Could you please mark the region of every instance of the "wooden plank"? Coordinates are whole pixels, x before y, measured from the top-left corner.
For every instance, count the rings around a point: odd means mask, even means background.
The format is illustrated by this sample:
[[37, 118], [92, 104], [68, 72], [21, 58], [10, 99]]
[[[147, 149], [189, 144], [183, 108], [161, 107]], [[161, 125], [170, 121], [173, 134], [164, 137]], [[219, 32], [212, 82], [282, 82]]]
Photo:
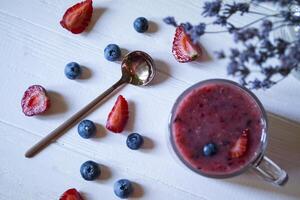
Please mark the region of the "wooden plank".
[[[130, 102], [130, 121], [124, 135], [117, 135], [106, 132], [103, 127], [108, 113], [112, 106], [116, 97], [110, 99], [87, 118], [98, 123], [99, 132], [97, 138], [90, 140], [83, 140], [77, 134], [75, 127], [56, 143], [63, 148], [57, 152], [57, 145], [52, 145], [33, 160], [24, 160], [26, 168], [20, 170], [22, 163], [17, 169], [25, 172], [32, 168], [38, 170], [43, 163], [48, 163], [51, 167], [55, 161], [61, 165], [66, 156], [70, 164], [63, 164], [63, 168], [83, 161], [68, 151], [70, 150], [83, 157], [93, 158], [102, 163], [115, 167], [124, 174], [129, 173], [136, 177], [141, 177], [151, 181], [145, 185], [145, 190], [152, 190], [144, 199], [164, 199], [171, 190], [163, 188], [168, 185], [174, 193], [173, 199], [196, 199], [201, 197], [205, 199], [218, 199], [225, 196], [234, 199], [260, 198], [267, 199], [298, 199], [300, 195], [297, 189], [300, 173], [296, 170], [299, 166], [297, 146], [299, 142], [298, 125], [290, 124], [276, 118], [271, 118], [272, 132], [268, 155], [288, 170], [291, 179], [287, 186], [279, 189], [265, 183], [249, 173], [239, 177], [225, 181], [204, 178], [189, 171], [173, 158], [168, 142], [166, 126], [169, 112], [176, 97], [187, 87], [200, 80], [217, 77], [226, 77], [224, 63], [219, 61], [193, 64], [177, 64], [170, 52], [173, 29], [162, 24], [161, 19], [167, 15], [176, 15], [182, 22], [188, 18], [195, 22], [199, 20], [200, 1], [191, 1], [185, 6], [186, 2], [176, 1], [145, 1], [141, 4], [127, 1], [95, 1], [95, 7], [106, 7], [91, 32], [81, 35], [71, 35], [59, 26], [58, 22], [65, 8], [76, 1], [49, 1], [33, 0], [30, 4], [20, 0], [0, 1], [0, 46], [2, 59], [0, 92], [3, 96], [0, 109], [0, 121], [10, 125], [0, 125], [4, 132], [15, 132], [15, 130], [24, 129], [22, 139], [30, 138], [21, 149], [10, 150], [20, 158], [27, 147], [51, 130], [115, 81], [120, 75], [118, 64], [105, 61], [103, 57], [103, 50], [106, 44], [114, 42], [130, 51], [142, 47], [154, 57], [160, 71], [158, 78], [151, 87], [141, 88], [127, 86], [120, 91]], [[298, 88], [298, 82], [291, 78], [269, 91], [257, 93], [269, 110], [299, 121], [300, 115], [296, 108], [300, 107]], [[48, 89], [55, 106], [48, 114], [39, 117], [27, 118], [21, 113], [19, 104], [23, 92], [30, 84], [42, 84]], [[81, 81], [70, 81], [65, 78], [63, 72], [64, 65], [70, 61], [77, 61], [90, 69], [91, 76]], [[126, 135], [132, 131], [139, 132], [149, 138], [148, 143], [149, 148], [136, 152], [129, 151], [125, 144]], [[158, 31], [148, 34], [137, 34], [130, 25], [135, 17], [141, 15], [145, 16], [158, 24]], [[218, 47], [225, 48], [231, 44], [230, 37], [219, 35], [206, 37], [201, 40], [210, 53]], [[39, 193], [40, 197], [46, 199], [54, 199], [58, 193], [44, 189], [45, 193]], [[0, 150], [5, 153], [16, 143], [9, 143]], [[16, 194], [2, 194], [8, 199], [18, 199]], [[6, 181], [14, 186], [19, 184], [7, 176]], [[94, 189], [88, 191], [95, 200], [98, 193]], [[163, 190], [157, 189], [159, 194], [152, 194], [161, 183]], [[80, 179], [76, 179], [72, 184], [81, 185]], [[59, 177], [61, 173], [53, 172], [53, 177]], [[6, 133], [4, 141], [11, 140]], [[110, 195], [107, 188], [102, 194]], [[6, 167], [14, 167], [11, 161]], [[33, 194], [38, 192], [27, 190]], [[0, 191], [7, 191], [6, 187]], [[70, 172], [69, 179], [73, 178]]]
[[[95, 200], [100, 198], [109, 199], [118, 199], [113, 192], [113, 185], [115, 181], [121, 178], [127, 178], [134, 182], [135, 190], [132, 199], [166, 199], [168, 198], [186, 200], [184, 199], [199, 200], [205, 199], [188, 193], [176, 188], [159, 182], [153, 179], [136, 174], [134, 171], [125, 169], [121, 166], [115, 165], [107, 161], [101, 161], [91, 155], [89, 156], [71, 151], [67, 148], [63, 148], [58, 145], [53, 145], [53, 148], [45, 150], [43, 157], [39, 157], [29, 160], [24, 157], [23, 153], [28, 146], [39, 138], [21, 129], [16, 128], [0, 122], [0, 149], [1, 155], [6, 155], [0, 157], [1, 166], [0, 167], [0, 200], [7, 200], [20, 199], [32, 200], [37, 199], [41, 200], [58, 199], [61, 194], [66, 190], [74, 187], [80, 191], [85, 199], [90, 200]], [[79, 170], [81, 164], [88, 160], [92, 160], [100, 164], [102, 171], [100, 178], [95, 181], [86, 181], [82, 179]]]
[[[63, 46], [64, 42], [69, 40], [78, 42], [77, 44], [93, 50], [98, 53], [97, 62], [101, 63], [103, 56], [103, 49], [109, 43], [114, 42], [130, 51], [142, 48], [151, 54], [158, 62], [161, 70], [178, 80], [191, 84], [209, 78], [232, 78], [226, 76], [226, 67], [227, 61], [213, 61], [202, 63], [196, 63], [180, 64], [176, 62], [171, 54], [171, 46], [174, 28], [162, 24], [162, 18], [168, 15], [172, 15], [177, 17], [179, 22], [188, 20], [194, 23], [201, 21], [210, 21], [210, 19], [200, 18], [199, 14], [204, 1], [195, 1], [183, 2], [174, 0], [170, 1], [147, 1], [132, 3], [132, 1], [95, 1], [94, 4], [98, 14], [93, 20], [93, 31], [80, 35], [73, 35], [62, 29], [58, 23], [65, 9], [77, 1], [51, 1], [33, 0], [31, 4], [26, 3], [22, 0], [0, 1], [0, 10], [3, 15], [7, 14], [15, 17], [20, 20], [20, 26], [27, 22], [34, 26], [56, 33], [63, 36], [60, 40], [52, 40], [48, 37], [52, 44]], [[266, 92], [257, 92], [255, 91], [267, 109], [279, 115], [298, 121], [300, 121], [300, 114], [289, 105], [293, 104], [295, 107], [299, 107], [299, 101], [300, 95], [297, 91], [300, 83], [292, 76]], [[230, 36], [226, 34], [212, 34], [204, 37], [201, 41], [211, 58], [214, 51], [220, 49], [228, 49], [232, 44], [232, 40]], [[137, 34], [132, 27], [133, 18], [142, 15], [154, 22], [157, 30], [152, 33], [144, 34]], [[234, 19], [235, 24], [241, 25], [254, 20], [258, 16], [247, 15], [247, 17]], [[262, 10], [265, 8], [257, 7], [258, 11], [270, 12], [270, 9]], [[75, 55], [76, 47], [64, 51], [71, 51]], [[104, 66], [111, 66], [111, 63], [104, 62]], [[111, 24], [112, 21], [117, 23], [118, 25]], [[132, 38], [134, 38], [137, 42], [132, 42]], [[278, 102], [282, 105], [278, 108]], [[34, 10], [39, 12], [30, 12]]]

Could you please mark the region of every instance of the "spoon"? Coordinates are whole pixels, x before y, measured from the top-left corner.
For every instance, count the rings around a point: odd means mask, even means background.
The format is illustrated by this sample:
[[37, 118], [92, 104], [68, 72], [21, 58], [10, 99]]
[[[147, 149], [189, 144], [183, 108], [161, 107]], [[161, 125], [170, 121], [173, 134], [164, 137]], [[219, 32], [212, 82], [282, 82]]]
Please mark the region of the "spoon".
[[153, 61], [151, 57], [147, 53], [140, 51], [133, 51], [125, 56], [123, 60], [121, 65], [122, 75], [119, 81], [118, 81], [112, 86], [100, 95], [79, 111], [50, 133], [33, 146], [25, 153], [25, 157], [29, 158], [32, 157], [58, 138], [67, 130], [72, 127], [72, 125], [80, 119], [90, 111], [95, 108], [97, 104], [119, 87], [124, 84], [127, 83], [138, 86], [145, 86], [154, 78], [155, 74], [155, 66]]

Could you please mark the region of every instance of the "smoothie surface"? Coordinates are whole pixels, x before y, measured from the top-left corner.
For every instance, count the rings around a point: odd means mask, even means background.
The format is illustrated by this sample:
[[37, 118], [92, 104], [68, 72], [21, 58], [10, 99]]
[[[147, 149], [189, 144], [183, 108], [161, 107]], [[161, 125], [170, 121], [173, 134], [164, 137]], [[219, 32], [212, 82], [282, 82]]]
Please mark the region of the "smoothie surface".
[[[224, 175], [233, 173], [238, 171], [254, 159], [259, 151], [261, 143], [261, 139], [264, 127], [263, 115], [261, 109], [252, 96], [238, 86], [225, 82], [217, 81], [205, 83], [188, 92], [178, 104], [172, 119], [172, 134], [173, 143], [179, 156], [192, 168], [205, 174], [214, 175]], [[232, 158], [230, 152], [244, 131], [247, 130], [247, 142], [246, 149], [242, 156]], [[217, 148], [216, 154], [209, 156], [204, 156], [203, 151], [203, 146], [209, 143], [214, 143]]]

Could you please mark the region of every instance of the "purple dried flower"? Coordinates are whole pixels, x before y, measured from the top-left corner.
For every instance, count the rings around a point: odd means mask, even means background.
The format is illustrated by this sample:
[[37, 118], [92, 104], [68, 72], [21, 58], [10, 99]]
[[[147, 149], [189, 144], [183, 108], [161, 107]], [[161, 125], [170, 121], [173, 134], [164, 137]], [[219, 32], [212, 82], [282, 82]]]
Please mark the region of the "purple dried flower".
[[250, 73], [250, 72], [249, 68], [248, 68], [244, 66], [241, 66], [243, 67], [239, 69], [240, 75], [243, 77], [241, 78], [246, 78]]
[[257, 53], [255, 57], [254, 58], [254, 62], [258, 65], [262, 65], [265, 61], [266, 63], [266, 61], [268, 58], [268, 54], [265, 52], [261, 52], [258, 54]]
[[199, 38], [200, 37], [205, 33], [206, 25], [205, 23], [201, 23], [195, 26], [193, 26], [193, 27], [189, 32], [189, 34], [193, 42], [196, 43]]
[[226, 57], [226, 56], [223, 50], [219, 51], [215, 51], [214, 53], [216, 57], [216, 58], [221, 59], [227, 58]]
[[228, 64], [227, 69], [227, 74], [230, 75], [234, 75], [238, 72], [239, 68], [239, 63], [237, 61], [233, 60]]
[[266, 2], [274, 3], [275, 4], [276, 3], [280, 5], [281, 6], [286, 6], [294, 2], [294, 0], [252, 0], [259, 3]]
[[171, 25], [175, 27], [177, 27], [177, 22], [176, 22], [174, 17], [169, 16], [169, 17], [164, 18], [163, 20], [166, 24]]
[[214, 24], [221, 25], [222, 26], [226, 26], [227, 24], [227, 17], [218, 15], [217, 18], [213, 23]]
[[240, 11], [242, 16], [245, 13], [249, 12], [250, 5], [247, 3], [238, 3], [234, 2], [231, 4], [225, 4], [224, 13], [226, 15], [230, 16], [234, 14], [239, 11], [239, 13]]
[[234, 59], [238, 57], [240, 54], [239, 50], [235, 48], [231, 48], [230, 50], [231, 52], [230, 59]]
[[227, 22], [227, 27], [228, 25], [227, 29], [230, 34], [234, 33], [238, 31], [238, 27], [237, 29], [233, 24]]
[[242, 41], [240, 42], [245, 42], [249, 40], [259, 36], [259, 33], [257, 28], [256, 28], [251, 27], [246, 29], [235, 31], [234, 34], [234, 41], [237, 42]]
[[266, 38], [268, 37], [270, 32], [271, 32], [273, 27], [273, 23], [269, 20], [264, 20], [261, 26], [261, 36], [262, 38]]
[[238, 11], [238, 7], [236, 2], [233, 2], [233, 4], [225, 4], [224, 13], [224, 14], [229, 16], [234, 14]]
[[182, 25], [185, 31], [188, 33], [193, 27], [189, 22], [185, 22], [187, 23], [183, 23], [179, 24]]
[[278, 39], [275, 39], [275, 45], [277, 52], [279, 55], [279, 56], [284, 54], [286, 49], [290, 44], [290, 43], [280, 38], [276, 38]]
[[262, 82], [258, 79], [257, 78], [253, 80], [255, 81], [249, 81], [249, 85], [250, 89], [260, 89], [261, 87]]
[[241, 16], [242, 15], [245, 13], [249, 12], [250, 4], [248, 3], [239, 3], [237, 4], [238, 10], [239, 11], [241, 12]]
[[275, 68], [271, 66], [263, 68], [261, 72], [265, 75], [267, 79], [271, 78], [277, 71], [277, 69], [278, 67]]
[[[214, 17], [212, 24], [219, 25], [224, 29], [219, 31], [206, 31], [207, 27], [210, 23], [207, 24], [203, 23], [194, 26], [187, 22], [180, 24], [190, 36], [193, 42], [197, 42], [200, 37], [205, 34], [212, 33], [228, 32], [233, 35], [234, 42], [240, 43], [238, 48], [232, 48], [229, 54], [225, 55], [224, 51], [219, 51], [215, 52], [217, 59], [228, 57], [230, 61], [227, 67], [227, 73], [239, 78], [240, 83], [253, 89], [268, 89], [282, 79], [273, 80], [280, 75], [284, 78], [291, 73], [292, 70], [297, 67], [300, 62], [300, 39], [292, 42], [288, 42], [280, 38], [271, 38], [269, 33], [281, 27], [295, 25], [300, 23], [300, 17], [294, 14], [295, 11], [283, 10], [276, 14], [267, 14], [251, 11], [250, 7], [253, 3], [267, 2], [271, 2], [278, 5], [286, 7], [292, 3], [300, 4], [300, 0], [253, 0], [249, 3], [238, 3], [234, 2], [226, 4], [219, 0], [213, 0], [204, 3], [203, 11], [202, 15], [206, 17]], [[249, 13], [265, 16], [241, 27], [237, 27], [229, 21], [232, 16], [236, 14], [244, 15], [242, 14]], [[177, 26], [176, 20], [172, 17], [164, 18], [165, 23]], [[253, 72], [258, 72], [262, 75], [260, 79], [248, 80]], [[270, 65], [267, 61], [272, 61], [276, 57], [279, 62], [274, 65]], [[259, 29], [252, 26], [258, 22], [262, 22]], [[259, 70], [251, 70], [256, 66]], [[271, 18], [276, 19], [274, 22]]]
[[241, 63], [245, 63], [249, 61], [249, 54], [247, 50], [243, 51], [242, 51], [239, 56], [239, 59]]
[[262, 40], [260, 48], [263, 49], [268, 50], [266, 51], [272, 52], [275, 48], [273, 44], [271, 43], [269, 39], [265, 39], [263, 40]]
[[206, 17], [208, 16], [210, 17], [217, 16], [219, 13], [221, 8], [222, 2], [221, 0], [214, 0], [216, 1], [206, 2], [205, 3], [203, 7], [203, 10], [202, 15]]
[[275, 82], [268, 79], [264, 79], [261, 83], [261, 88], [266, 89], [267, 89], [271, 87], [275, 84]]

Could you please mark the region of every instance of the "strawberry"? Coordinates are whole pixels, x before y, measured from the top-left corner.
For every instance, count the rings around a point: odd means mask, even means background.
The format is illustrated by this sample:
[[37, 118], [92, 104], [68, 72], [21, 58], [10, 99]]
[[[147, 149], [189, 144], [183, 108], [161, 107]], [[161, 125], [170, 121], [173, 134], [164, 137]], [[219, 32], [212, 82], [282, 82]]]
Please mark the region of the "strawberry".
[[233, 158], [237, 158], [243, 156], [247, 149], [248, 138], [249, 130], [249, 129], [245, 129], [233, 146], [230, 151], [230, 157]]
[[83, 200], [83, 199], [80, 194], [76, 189], [72, 188], [73, 189], [70, 189], [64, 192], [62, 196], [61, 196], [59, 200]]
[[50, 106], [50, 99], [48, 98], [46, 90], [41, 86], [39, 85], [32, 85], [25, 91], [23, 97], [21, 101], [21, 104], [23, 112], [26, 116], [32, 116], [45, 112]]
[[172, 52], [174, 56], [177, 61], [183, 63], [192, 61], [199, 57], [201, 53], [201, 51], [198, 45], [193, 44], [189, 36], [185, 31], [183, 26], [178, 26], [176, 29], [176, 30], [173, 42]]
[[79, 34], [79, 33], [83, 32], [88, 25], [91, 19], [93, 11], [92, 0], [85, 0], [85, 1], [78, 3], [67, 9], [67, 10], [64, 14], [62, 19], [60, 22], [61, 26], [75, 34]]
[[107, 122], [106, 124], [106, 128], [111, 131], [115, 133], [119, 133], [123, 131], [127, 122], [129, 117], [128, 104], [125, 98], [121, 95], [120, 94], [115, 103], [115, 104], [108, 116]]

